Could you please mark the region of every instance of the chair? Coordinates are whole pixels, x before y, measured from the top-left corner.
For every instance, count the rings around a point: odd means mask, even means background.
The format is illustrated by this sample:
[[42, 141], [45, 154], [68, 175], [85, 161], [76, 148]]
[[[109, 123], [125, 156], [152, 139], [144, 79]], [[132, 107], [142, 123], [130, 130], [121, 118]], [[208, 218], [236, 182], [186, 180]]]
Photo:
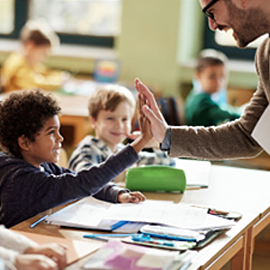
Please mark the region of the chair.
[[183, 125], [184, 123], [183, 108], [181, 100], [173, 97], [161, 97], [157, 99], [157, 102], [162, 113], [165, 119], [168, 124], [174, 126]]

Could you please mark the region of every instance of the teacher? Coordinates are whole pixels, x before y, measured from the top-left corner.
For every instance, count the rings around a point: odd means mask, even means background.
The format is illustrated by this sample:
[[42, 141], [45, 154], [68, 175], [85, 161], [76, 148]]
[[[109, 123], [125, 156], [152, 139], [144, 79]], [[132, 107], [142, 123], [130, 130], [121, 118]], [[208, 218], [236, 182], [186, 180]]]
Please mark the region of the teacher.
[[[186, 157], [202, 159], [215, 160], [245, 158], [250, 158], [259, 155], [263, 150], [261, 146], [252, 138], [251, 134], [259, 119], [269, 103], [270, 97], [270, 70], [269, 63], [270, 39], [268, 36], [257, 50], [255, 60], [258, 77], [258, 84], [257, 89], [246, 108], [244, 113], [240, 119], [225, 124], [217, 127], [209, 127], [169, 126], [162, 115], [155, 100], [153, 95], [145, 85], [138, 79], [135, 80], [135, 86], [138, 92], [142, 94], [138, 97], [148, 99], [148, 105], [143, 106], [143, 112], [150, 122], [152, 132], [155, 138], [160, 144], [160, 148], [168, 153], [172, 157]], [[269, 1], [263, 0], [200, 0], [202, 11], [208, 18], [209, 27], [213, 30], [233, 30], [233, 36], [237, 43], [238, 47], [243, 48], [262, 35], [270, 32], [270, 8]], [[269, 129], [270, 127], [270, 118], [269, 120]]]

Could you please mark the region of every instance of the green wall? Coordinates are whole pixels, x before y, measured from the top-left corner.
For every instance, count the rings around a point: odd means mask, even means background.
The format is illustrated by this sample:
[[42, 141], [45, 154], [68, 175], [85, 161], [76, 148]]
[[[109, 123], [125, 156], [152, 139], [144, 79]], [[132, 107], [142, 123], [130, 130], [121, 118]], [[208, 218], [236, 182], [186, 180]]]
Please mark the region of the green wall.
[[122, 32], [119, 38], [118, 45], [120, 60], [122, 64], [121, 80], [134, 80], [135, 77], [139, 77], [144, 82], [153, 88], [157, 88], [168, 94], [173, 94], [177, 86], [179, 74], [179, 69], [176, 58], [178, 47], [179, 21], [180, 5], [180, 0], [123, 0]]
[[[190, 88], [193, 75], [193, 63], [202, 48], [203, 41], [204, 19], [198, 0], [123, 0], [122, 15], [122, 31], [120, 35], [116, 40], [115, 49], [119, 57], [121, 64], [121, 81], [132, 83], [137, 76], [150, 87], [161, 91], [163, 95], [184, 95]], [[52, 56], [48, 59], [47, 64], [55, 68], [61, 68], [69, 70], [76, 73], [91, 73], [93, 69], [94, 60], [85, 58], [63, 57]], [[229, 86], [234, 87], [256, 88], [257, 78], [254, 72], [237, 71], [230, 72]], [[0, 63], [7, 57], [8, 53], [0, 51]]]

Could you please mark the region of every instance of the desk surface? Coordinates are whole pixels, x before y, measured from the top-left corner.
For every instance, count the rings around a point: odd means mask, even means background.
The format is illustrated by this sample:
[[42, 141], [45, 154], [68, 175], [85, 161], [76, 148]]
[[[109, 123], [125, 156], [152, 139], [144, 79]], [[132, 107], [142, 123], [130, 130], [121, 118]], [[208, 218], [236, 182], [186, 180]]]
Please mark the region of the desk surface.
[[[222, 234], [215, 240], [210, 244], [200, 250], [196, 259], [192, 265], [188, 270], [199, 269], [205, 269], [211, 264], [229, 248], [237, 243], [234, 249], [240, 250], [244, 244], [244, 240], [241, 238], [244, 232], [246, 231], [256, 223], [257, 219], [257, 215], [254, 213], [244, 213], [243, 217], [236, 226]], [[19, 224], [12, 228], [16, 230], [29, 232], [52, 236], [59, 237], [68, 238], [86, 241], [96, 241], [99, 246], [101, 242], [97, 240], [88, 239], [84, 239], [82, 235], [90, 231], [82, 230], [77, 230], [71, 229], [61, 228], [57, 226], [48, 225], [44, 223], [38, 225], [34, 228], [30, 230], [30, 225], [40, 217], [43, 215], [38, 215], [38, 216], [31, 218], [26, 221]], [[74, 264], [65, 269], [79, 269], [87, 259], [89, 256]]]
[[[238, 222], [236, 226], [222, 234], [210, 244], [200, 250], [197, 257], [189, 268], [190, 270], [201, 269], [217, 269], [221, 268], [224, 264], [236, 254], [245, 248], [247, 241], [252, 241], [247, 239], [247, 233], [252, 234], [251, 230], [260, 220], [260, 219], [268, 214], [270, 210], [270, 198], [269, 194], [270, 184], [269, 178], [270, 172], [255, 170], [243, 169], [220, 166], [212, 166], [209, 185], [209, 189], [192, 190], [188, 190], [183, 194], [157, 193], [145, 193], [148, 199], [167, 200], [171, 200], [176, 203], [180, 202], [204, 205], [214, 207], [220, 207], [241, 212], [244, 217]], [[65, 229], [54, 226], [44, 224], [40, 224], [33, 229], [29, 228], [30, 224], [42, 216], [38, 215], [13, 227], [14, 229], [48, 235], [83, 240], [82, 235], [86, 232], [82, 230]], [[83, 264], [84, 260], [72, 265], [66, 269], [78, 269], [78, 266]], [[88, 239], [85, 241], [97, 241]]]
[[242, 212], [242, 211], [253, 212], [259, 214], [261, 218], [270, 212], [270, 172], [268, 171], [247, 169], [223, 166], [213, 166], [212, 164], [211, 168], [209, 184], [209, 188], [207, 189], [194, 190], [190, 191], [187, 190], [183, 196], [182, 202], [189, 203], [200, 204], [215, 207], [224, 208], [230, 210]]

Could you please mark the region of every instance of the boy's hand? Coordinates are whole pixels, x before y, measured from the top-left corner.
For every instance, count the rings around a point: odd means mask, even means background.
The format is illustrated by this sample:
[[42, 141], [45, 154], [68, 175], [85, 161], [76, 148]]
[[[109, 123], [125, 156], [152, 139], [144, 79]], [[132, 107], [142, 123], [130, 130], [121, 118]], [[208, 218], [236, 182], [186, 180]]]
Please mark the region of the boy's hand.
[[141, 97], [141, 94], [146, 101], [144, 106], [143, 104], [142, 110], [144, 114], [150, 122], [151, 124], [151, 130], [156, 140], [160, 143], [164, 140], [168, 126], [159, 108], [153, 95], [147, 87], [137, 78], [135, 81], [135, 86], [139, 94], [138, 95], [139, 99], [143, 97]]
[[145, 196], [142, 193], [138, 192], [120, 192], [118, 195], [118, 202], [121, 203], [138, 203], [146, 200]]
[[138, 103], [139, 107], [138, 112], [139, 113], [138, 120], [140, 127], [141, 133], [137, 139], [130, 144], [132, 146], [136, 153], [139, 153], [142, 149], [146, 147], [146, 146], [153, 137], [150, 126], [150, 122], [149, 121], [146, 117], [143, 112], [143, 107], [147, 105], [148, 105], [148, 101], [144, 98], [144, 95], [138, 93]]
[[65, 246], [52, 243], [53, 244], [48, 244], [40, 245], [35, 247], [31, 247], [25, 250], [24, 254], [39, 254], [44, 255], [49, 258], [56, 262], [59, 268], [61, 268], [65, 266], [67, 261], [67, 256], [66, 251], [67, 247]]
[[57, 264], [51, 259], [43, 255], [33, 254], [21, 254], [17, 256], [14, 264], [17, 270], [55, 270], [59, 269]]
[[143, 107], [146, 105], [150, 105], [149, 104], [146, 98], [142, 94], [138, 94], [139, 112], [138, 120], [140, 127], [142, 139], [143, 138], [148, 144], [153, 137], [150, 126], [150, 122], [149, 121], [145, 115], [143, 111]]

